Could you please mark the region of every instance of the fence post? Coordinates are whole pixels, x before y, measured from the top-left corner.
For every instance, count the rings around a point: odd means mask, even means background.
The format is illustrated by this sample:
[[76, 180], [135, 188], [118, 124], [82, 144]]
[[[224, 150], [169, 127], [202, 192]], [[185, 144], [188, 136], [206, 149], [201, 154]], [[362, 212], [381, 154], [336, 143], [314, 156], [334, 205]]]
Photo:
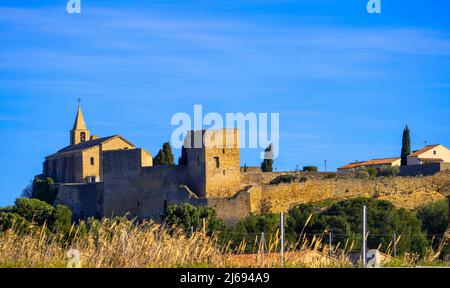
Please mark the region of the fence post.
[[329, 235], [329, 257], [332, 257], [333, 248], [332, 243], [332, 233], [330, 230]]
[[[450, 249], [450, 235], [448, 235], [448, 229], [450, 229], [450, 196], [447, 196], [448, 208], [448, 224], [446, 234], [444, 231], [444, 237], [447, 233], [448, 237], [447, 235], [448, 242], [447, 245], [448, 245], [448, 249]], [[448, 257], [450, 257], [449, 255]]]
[[395, 232], [394, 231], [393, 238], [393, 242], [394, 240], [393, 247], [393, 257], [396, 257], [397, 255], [397, 248], [396, 250], [397, 246], [396, 248], [397, 244], [397, 236]]
[[202, 227], [203, 237], [206, 237], [206, 218], [202, 218]]
[[284, 214], [282, 211], [280, 214], [280, 227], [281, 245], [281, 258], [280, 256], [281, 266], [285, 265], [284, 264]]
[[366, 266], [366, 233], [366, 206], [363, 206], [362, 229], [362, 254], [363, 268], [367, 267]]
[[261, 261], [261, 265], [264, 265], [264, 261], [265, 245], [265, 237], [264, 232], [261, 232], [260, 245]]

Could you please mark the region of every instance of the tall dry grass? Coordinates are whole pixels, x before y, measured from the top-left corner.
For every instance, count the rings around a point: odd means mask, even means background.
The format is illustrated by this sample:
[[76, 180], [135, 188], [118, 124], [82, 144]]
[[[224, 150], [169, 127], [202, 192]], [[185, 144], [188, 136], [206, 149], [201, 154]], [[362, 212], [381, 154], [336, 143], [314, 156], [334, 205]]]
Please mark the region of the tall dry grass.
[[[187, 235], [183, 230], [158, 224], [148, 221], [137, 223], [122, 218], [113, 220], [107, 219], [90, 223], [81, 222], [78, 226], [73, 226], [68, 235], [50, 233], [45, 225], [41, 227], [30, 225], [18, 224], [4, 232], [0, 232], [0, 267], [66, 267], [73, 256], [74, 249], [79, 252], [80, 267], [109, 267], [114, 268], [137, 267], [142, 268], [163, 267], [281, 267], [280, 254], [280, 240], [279, 233], [263, 242], [256, 237], [252, 254], [245, 253], [247, 244], [244, 239], [236, 249], [230, 249], [230, 243], [224, 245], [215, 234], [209, 238], [202, 233]], [[325, 232], [320, 236], [309, 238], [302, 232], [296, 243], [287, 243], [285, 250], [284, 267], [352, 267], [349, 255], [355, 243], [348, 241], [341, 247], [337, 245], [330, 248], [323, 239]], [[414, 266], [420, 263], [433, 264], [442, 249], [441, 244], [437, 251], [430, 251], [426, 259], [420, 259], [413, 255], [406, 255], [385, 266]]]
[[38, 230], [34, 227], [20, 227], [16, 226], [0, 234], [0, 267], [66, 267], [68, 260], [68, 251], [76, 248], [80, 254], [81, 267], [174, 267], [195, 267], [208, 266], [219, 267], [225, 265], [224, 253], [213, 238], [204, 237], [200, 232], [187, 237], [181, 230], [164, 227], [152, 222], [144, 222], [137, 224], [124, 219], [112, 221], [105, 219], [88, 229], [84, 229], [83, 223], [70, 231], [69, 240], [65, 240], [64, 236], [46, 232], [45, 226]]

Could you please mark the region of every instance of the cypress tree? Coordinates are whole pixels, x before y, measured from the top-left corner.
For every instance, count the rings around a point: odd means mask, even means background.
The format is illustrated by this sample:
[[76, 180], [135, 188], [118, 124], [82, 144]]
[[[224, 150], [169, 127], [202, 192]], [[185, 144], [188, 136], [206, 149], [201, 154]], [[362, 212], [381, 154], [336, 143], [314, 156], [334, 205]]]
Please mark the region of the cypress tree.
[[261, 170], [264, 172], [272, 172], [273, 170], [273, 161], [272, 144], [270, 144], [265, 150], [265, 158], [261, 164]]
[[174, 160], [174, 156], [172, 152], [171, 147], [169, 143], [170, 142], [167, 142], [163, 144], [163, 150], [165, 158], [164, 164], [167, 165], [173, 165], [175, 164]]
[[161, 165], [165, 165], [165, 159], [166, 157], [164, 152], [161, 148], [158, 153], [154, 159], [153, 160], [153, 164], [154, 166]]
[[403, 132], [402, 142], [401, 157], [401, 164], [402, 166], [407, 165], [407, 156], [411, 153], [410, 136], [410, 131], [408, 127], [409, 126], [406, 126]]

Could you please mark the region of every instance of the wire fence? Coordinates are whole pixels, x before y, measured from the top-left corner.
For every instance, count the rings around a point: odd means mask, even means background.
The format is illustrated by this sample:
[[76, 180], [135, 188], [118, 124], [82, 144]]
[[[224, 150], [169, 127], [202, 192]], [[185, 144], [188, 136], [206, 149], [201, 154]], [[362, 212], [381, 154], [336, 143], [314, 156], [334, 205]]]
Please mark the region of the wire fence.
[[[285, 263], [292, 265], [304, 265], [310, 267], [311, 262], [318, 266], [341, 266], [345, 263], [354, 266], [363, 265], [363, 238], [361, 233], [344, 234], [322, 233], [308, 233], [298, 234], [286, 233], [283, 239], [279, 230], [271, 233], [244, 233], [238, 232], [218, 233], [214, 235], [222, 241], [223, 246], [227, 246], [229, 254], [233, 255], [233, 264], [247, 267], [276, 266], [281, 266]], [[413, 249], [415, 236], [419, 239], [425, 234], [410, 234], [404, 235], [395, 233], [389, 234], [373, 234], [369, 231], [366, 236], [366, 255], [376, 250], [385, 259], [391, 260], [406, 253], [413, 254], [417, 252]], [[438, 246], [442, 240], [447, 241], [449, 236], [442, 234], [426, 234], [427, 247]], [[367, 257], [368, 262], [371, 257]]]
[[410, 254], [419, 254], [424, 245], [433, 252], [436, 248], [442, 256], [446, 253], [444, 248], [450, 240], [448, 229], [444, 234], [402, 233], [398, 232], [386, 233], [371, 233], [370, 228], [364, 229], [366, 233], [363, 237], [363, 232], [347, 233], [328, 231], [320, 233], [310, 233], [302, 231], [298, 233], [284, 233], [284, 215], [280, 212], [280, 226], [274, 231], [264, 231], [253, 233], [233, 231], [217, 232], [213, 234], [226, 249], [227, 253], [233, 256], [234, 261], [245, 266], [273, 266], [282, 265], [286, 262], [293, 263], [298, 262], [302, 263], [311, 262], [321, 265], [341, 264], [346, 261], [354, 265], [361, 265], [365, 268], [367, 263], [374, 259], [377, 254], [386, 259], [393, 259], [399, 255]]

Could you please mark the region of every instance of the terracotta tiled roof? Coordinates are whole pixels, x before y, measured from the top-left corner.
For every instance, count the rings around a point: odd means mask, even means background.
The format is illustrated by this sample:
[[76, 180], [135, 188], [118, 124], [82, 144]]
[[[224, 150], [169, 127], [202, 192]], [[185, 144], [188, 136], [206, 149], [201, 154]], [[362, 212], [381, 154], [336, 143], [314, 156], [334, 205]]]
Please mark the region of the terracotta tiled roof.
[[363, 163], [366, 163], [363, 161], [361, 162], [356, 162], [345, 165], [338, 168], [339, 169], [349, 169], [361, 166], [363, 166]]
[[364, 162], [364, 165], [375, 165], [390, 164], [396, 161], [400, 160], [400, 158], [398, 157], [394, 157], [392, 158], [384, 158], [374, 159]]
[[390, 164], [396, 161], [400, 160], [401, 159], [397, 157], [393, 157], [391, 158], [384, 158], [374, 159], [366, 161], [356, 162], [348, 164], [337, 169], [349, 169], [357, 167], [359, 167], [367, 165], [377, 165]]
[[413, 152], [410, 156], [419, 156], [424, 153], [440, 145], [438, 144], [436, 145], [428, 145], [425, 147], [419, 150]]

